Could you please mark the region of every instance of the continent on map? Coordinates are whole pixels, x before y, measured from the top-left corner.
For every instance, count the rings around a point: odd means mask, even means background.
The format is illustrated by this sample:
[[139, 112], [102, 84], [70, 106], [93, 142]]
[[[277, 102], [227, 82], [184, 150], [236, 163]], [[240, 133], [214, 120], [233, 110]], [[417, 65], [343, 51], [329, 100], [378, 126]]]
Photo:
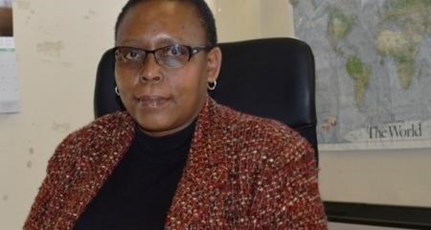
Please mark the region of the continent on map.
[[369, 83], [370, 73], [369, 67], [366, 67], [362, 62], [357, 56], [351, 56], [347, 58], [346, 69], [348, 73], [348, 74], [354, 81], [355, 96], [355, 100], [358, 105], [358, 106], [362, 106], [363, 104], [365, 92]]
[[392, 57], [396, 65], [397, 72], [401, 87], [404, 89], [408, 89], [414, 76], [416, 55], [418, 50], [418, 45], [423, 41], [423, 35], [431, 35], [431, 24], [430, 20], [431, 4], [431, 0], [394, 0], [390, 1], [386, 1], [386, 6], [387, 10], [380, 20], [381, 28], [378, 34], [377, 41], [377, 49], [382, 56], [387, 56]]
[[336, 50], [336, 43], [346, 37], [352, 26], [352, 19], [343, 13], [340, 9], [334, 8], [330, 10], [329, 15], [328, 30], [327, 34], [329, 35], [331, 44], [334, 50]]

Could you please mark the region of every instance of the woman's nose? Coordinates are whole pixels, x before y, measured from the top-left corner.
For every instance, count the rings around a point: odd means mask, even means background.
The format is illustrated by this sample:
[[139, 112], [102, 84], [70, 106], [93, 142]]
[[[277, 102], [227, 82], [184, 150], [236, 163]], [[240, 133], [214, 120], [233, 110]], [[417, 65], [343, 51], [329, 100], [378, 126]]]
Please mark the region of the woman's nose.
[[162, 80], [162, 76], [161, 69], [160, 65], [157, 62], [154, 56], [155, 55], [147, 55], [142, 64], [139, 77], [141, 82], [144, 83], [155, 82], [153, 83], [159, 82]]

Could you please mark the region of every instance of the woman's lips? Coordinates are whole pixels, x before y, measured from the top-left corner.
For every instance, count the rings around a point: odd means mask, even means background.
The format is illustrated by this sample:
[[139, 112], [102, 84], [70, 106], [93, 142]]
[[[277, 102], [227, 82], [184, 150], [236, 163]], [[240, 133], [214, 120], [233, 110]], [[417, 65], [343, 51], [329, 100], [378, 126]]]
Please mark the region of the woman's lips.
[[149, 108], [158, 108], [164, 105], [168, 102], [169, 99], [165, 97], [159, 96], [142, 96], [137, 98], [139, 105]]

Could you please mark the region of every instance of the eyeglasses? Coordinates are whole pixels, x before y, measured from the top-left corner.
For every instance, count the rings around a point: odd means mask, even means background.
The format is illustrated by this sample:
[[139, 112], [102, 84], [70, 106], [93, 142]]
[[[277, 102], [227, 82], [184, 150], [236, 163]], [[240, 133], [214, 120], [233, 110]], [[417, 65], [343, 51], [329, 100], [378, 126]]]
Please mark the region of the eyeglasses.
[[179, 68], [185, 66], [190, 60], [193, 56], [203, 50], [209, 50], [211, 47], [193, 47], [184, 45], [180, 45], [176, 44], [159, 48], [152, 50], [147, 50], [139, 48], [123, 46], [119, 46], [114, 48], [116, 63], [122, 65], [126, 68], [135, 69], [140, 69], [142, 66], [147, 55], [151, 53], [154, 55], [156, 63], [164, 67], [171, 68]]

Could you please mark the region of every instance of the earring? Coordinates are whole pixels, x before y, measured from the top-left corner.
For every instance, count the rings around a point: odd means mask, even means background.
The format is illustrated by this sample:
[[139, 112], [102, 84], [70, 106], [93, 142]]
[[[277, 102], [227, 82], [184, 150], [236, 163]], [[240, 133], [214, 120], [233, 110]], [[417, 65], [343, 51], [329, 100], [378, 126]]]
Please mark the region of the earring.
[[212, 91], [213, 90], [216, 88], [217, 84], [216, 80], [212, 81], [214, 82], [208, 82], [207, 87], [207, 88]]
[[115, 86], [114, 90], [117, 95], [120, 96], [120, 94], [119, 90], [117, 86]]

